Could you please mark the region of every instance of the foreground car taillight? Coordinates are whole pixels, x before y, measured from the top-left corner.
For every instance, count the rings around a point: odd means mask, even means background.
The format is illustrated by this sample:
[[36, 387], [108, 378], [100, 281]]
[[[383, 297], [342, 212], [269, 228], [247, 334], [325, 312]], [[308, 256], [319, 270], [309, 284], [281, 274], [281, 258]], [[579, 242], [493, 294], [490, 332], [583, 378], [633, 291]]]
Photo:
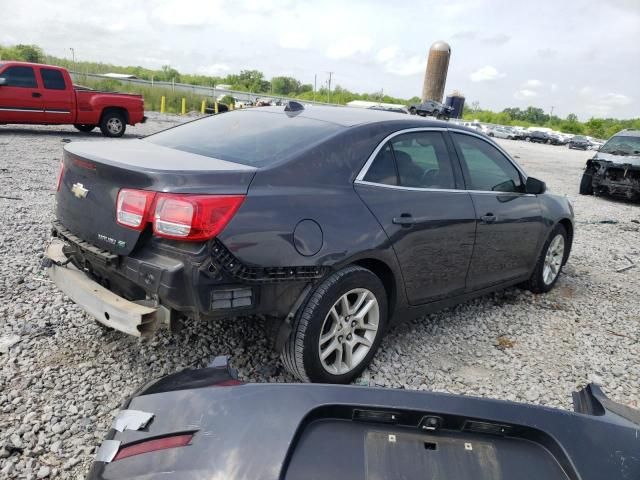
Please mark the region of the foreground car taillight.
[[123, 189], [118, 193], [117, 201], [116, 216], [116, 220], [118, 224], [137, 230], [143, 230], [146, 224], [148, 214], [155, 196], [155, 192], [141, 190]]
[[180, 435], [176, 435], [144, 441], [134, 444], [126, 446], [120, 449], [113, 459], [115, 461], [133, 456], [166, 449], [187, 446], [193, 438], [193, 434], [182, 434]]
[[221, 232], [233, 216], [244, 200], [244, 196], [230, 195], [193, 195], [165, 194], [159, 193], [156, 202], [153, 224], [154, 233], [158, 236], [173, 239], [178, 239], [192, 241], [200, 241], [212, 238]]
[[59, 191], [61, 186], [64, 172], [64, 160], [61, 160], [57, 177], [57, 186], [56, 190]]

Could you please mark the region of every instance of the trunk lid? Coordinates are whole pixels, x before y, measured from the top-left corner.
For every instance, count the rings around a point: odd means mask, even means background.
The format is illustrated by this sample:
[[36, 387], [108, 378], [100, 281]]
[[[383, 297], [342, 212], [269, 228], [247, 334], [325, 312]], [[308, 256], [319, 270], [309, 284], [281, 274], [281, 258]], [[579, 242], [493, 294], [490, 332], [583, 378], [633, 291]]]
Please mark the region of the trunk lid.
[[64, 172], [57, 196], [57, 219], [75, 235], [103, 249], [119, 255], [128, 255], [134, 248], [142, 232], [121, 226], [116, 223], [116, 199], [120, 188], [127, 188], [174, 193], [215, 194], [246, 194], [256, 168], [222, 160], [176, 150], [141, 140], [125, 140], [102, 142], [76, 142], [68, 144], [64, 150]]

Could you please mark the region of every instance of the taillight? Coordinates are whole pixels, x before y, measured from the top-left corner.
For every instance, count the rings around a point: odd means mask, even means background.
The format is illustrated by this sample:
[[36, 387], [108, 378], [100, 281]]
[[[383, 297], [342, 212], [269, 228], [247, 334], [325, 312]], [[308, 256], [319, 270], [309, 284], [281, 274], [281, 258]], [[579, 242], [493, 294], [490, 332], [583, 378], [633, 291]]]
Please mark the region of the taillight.
[[142, 454], [165, 449], [187, 446], [193, 438], [193, 434], [183, 434], [179, 435], [175, 435], [144, 441], [121, 448], [112, 460], [115, 461], [129, 457]]
[[60, 191], [60, 189], [62, 182], [64, 170], [64, 160], [61, 160], [60, 162], [59, 171], [57, 177], [57, 191]]
[[123, 189], [118, 193], [117, 201], [116, 216], [116, 220], [118, 224], [137, 230], [143, 230], [146, 225], [148, 214], [155, 196], [155, 192], [141, 190]]
[[205, 195], [193, 195], [165, 194], [159, 193], [157, 197], [153, 223], [154, 234], [161, 237], [191, 241], [200, 241], [212, 238], [221, 232], [233, 216], [244, 200], [244, 196], [228, 195], [213, 196]]

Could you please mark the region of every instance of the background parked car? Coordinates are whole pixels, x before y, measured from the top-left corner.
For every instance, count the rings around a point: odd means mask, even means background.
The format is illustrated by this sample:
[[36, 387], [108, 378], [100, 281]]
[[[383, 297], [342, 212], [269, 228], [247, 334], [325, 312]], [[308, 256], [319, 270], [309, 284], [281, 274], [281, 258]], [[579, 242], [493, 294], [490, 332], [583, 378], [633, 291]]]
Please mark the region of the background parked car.
[[505, 139], [515, 139], [514, 133], [510, 130], [504, 127], [497, 126], [488, 130], [488, 136], [493, 137]]
[[545, 132], [534, 130], [528, 130], [525, 135], [525, 141], [537, 143], [547, 143], [549, 140], [549, 135]]
[[576, 149], [587, 150], [590, 146], [591, 145], [589, 141], [586, 137], [578, 135], [575, 135], [568, 143], [568, 148], [572, 149]]
[[448, 119], [451, 112], [452, 112], [452, 108], [441, 103], [433, 100], [427, 100], [419, 104], [414, 104], [409, 107], [409, 113], [418, 115], [423, 116], [433, 116], [439, 118]]

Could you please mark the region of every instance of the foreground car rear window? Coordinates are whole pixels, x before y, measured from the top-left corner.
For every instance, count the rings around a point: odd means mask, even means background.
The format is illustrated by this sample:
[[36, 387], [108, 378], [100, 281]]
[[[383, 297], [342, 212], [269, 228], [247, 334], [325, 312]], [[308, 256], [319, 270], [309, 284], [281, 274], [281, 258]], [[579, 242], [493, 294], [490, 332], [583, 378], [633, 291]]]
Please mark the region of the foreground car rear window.
[[180, 126], [149, 136], [144, 140], [160, 145], [183, 151], [257, 167], [267, 166], [282, 158], [330, 136], [342, 128], [334, 124], [298, 116], [292, 117], [280, 113], [251, 110], [246, 110], [212, 116]]

